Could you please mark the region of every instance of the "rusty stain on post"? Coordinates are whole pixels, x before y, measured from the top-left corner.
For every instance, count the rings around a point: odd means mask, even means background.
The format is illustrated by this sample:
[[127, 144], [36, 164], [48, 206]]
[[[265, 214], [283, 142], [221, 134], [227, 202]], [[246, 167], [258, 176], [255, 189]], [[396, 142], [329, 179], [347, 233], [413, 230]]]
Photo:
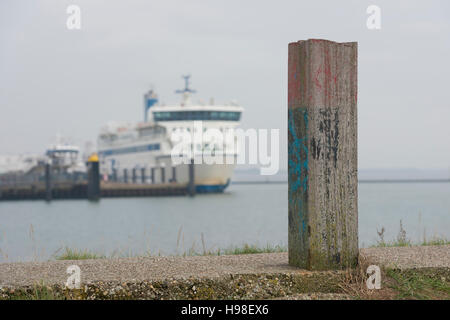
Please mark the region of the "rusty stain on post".
[[310, 39], [289, 44], [288, 71], [288, 157], [289, 183], [289, 264], [308, 269], [338, 269], [356, 265], [358, 254], [357, 166], [357, 42], [339, 43], [326, 40]]

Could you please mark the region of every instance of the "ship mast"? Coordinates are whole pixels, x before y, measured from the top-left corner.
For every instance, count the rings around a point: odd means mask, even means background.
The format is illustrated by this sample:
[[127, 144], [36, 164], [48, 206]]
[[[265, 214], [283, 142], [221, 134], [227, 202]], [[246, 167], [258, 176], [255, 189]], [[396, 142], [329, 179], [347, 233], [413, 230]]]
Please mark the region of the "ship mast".
[[185, 88], [181, 90], [176, 90], [175, 93], [182, 94], [182, 100], [181, 104], [184, 105], [189, 105], [190, 103], [190, 98], [191, 94], [196, 92], [196, 90], [193, 90], [189, 88], [189, 80], [191, 76], [189, 75], [183, 75], [182, 77], [185, 81]]

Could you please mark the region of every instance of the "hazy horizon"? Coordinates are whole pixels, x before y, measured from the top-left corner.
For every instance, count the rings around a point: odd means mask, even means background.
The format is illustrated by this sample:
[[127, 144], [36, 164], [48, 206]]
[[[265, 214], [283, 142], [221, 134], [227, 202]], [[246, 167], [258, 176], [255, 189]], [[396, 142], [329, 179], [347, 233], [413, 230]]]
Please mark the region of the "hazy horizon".
[[[198, 91], [193, 101], [215, 99], [217, 104], [236, 100], [245, 108], [241, 127], [246, 128], [280, 128], [280, 169], [285, 171], [287, 160], [287, 51], [289, 42], [311, 38], [323, 38], [341, 42], [358, 41], [359, 68], [358, 79], [358, 146], [359, 168], [415, 168], [448, 169], [450, 165], [450, 114], [448, 82], [450, 47], [450, 3], [445, 1], [317, 1], [313, 2], [291, 1], [272, 2], [256, 1], [126, 1], [15, 1], [1, 1], [0, 10], [0, 154], [43, 153], [58, 133], [82, 147], [86, 141], [94, 142], [101, 126], [111, 120], [135, 122], [143, 119], [143, 95], [152, 84], [164, 103], [176, 103], [180, 99], [173, 91], [183, 87], [182, 74], [192, 74], [191, 86]], [[68, 30], [66, 26], [66, 7], [73, 3], [81, 8], [81, 30]], [[370, 30], [366, 28], [367, 8], [371, 3], [381, 7], [381, 30]]]

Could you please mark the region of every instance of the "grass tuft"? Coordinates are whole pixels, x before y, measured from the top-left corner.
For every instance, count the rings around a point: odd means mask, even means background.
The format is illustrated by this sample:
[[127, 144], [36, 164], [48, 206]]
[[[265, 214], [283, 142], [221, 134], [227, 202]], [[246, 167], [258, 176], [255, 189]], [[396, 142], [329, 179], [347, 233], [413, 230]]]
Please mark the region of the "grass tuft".
[[32, 288], [21, 290], [14, 291], [8, 299], [11, 300], [64, 300], [65, 297], [55, 293], [53, 289], [42, 282], [34, 284]]
[[[227, 255], [253, 254], [266, 253], [287, 252], [287, 247], [277, 245], [275, 246], [267, 245], [264, 247], [260, 247], [256, 245], [245, 244], [242, 246], [235, 246], [224, 249], [208, 250], [204, 247], [202, 252], [198, 252], [192, 248], [186, 252], [176, 255], [187, 256], [196, 256]], [[136, 257], [142, 257], [144, 256], [149, 257], [153, 256], [148, 252], [143, 255], [133, 254], [128, 252], [122, 253], [115, 251], [110, 257], [90, 251], [86, 249], [82, 250], [77, 249], [73, 249], [66, 247], [62, 254], [54, 254], [53, 257], [57, 260], [76, 260], [99, 259], [115, 258]]]
[[397, 299], [424, 299], [428, 300], [433, 299], [446, 300], [450, 299], [450, 283], [447, 276], [442, 275], [432, 270], [420, 272], [416, 270], [407, 270], [403, 271], [394, 269], [388, 269], [386, 272], [387, 276], [392, 280], [389, 286], [397, 292]]
[[77, 249], [73, 249], [66, 247], [63, 253], [54, 256], [56, 260], [77, 260], [98, 259], [103, 259], [108, 258], [104, 255], [103, 255], [96, 253], [90, 251], [86, 249], [82, 250]]
[[384, 236], [385, 229], [383, 226], [379, 232], [377, 229], [377, 232], [379, 239], [376, 244], [371, 247], [395, 247], [416, 246], [422, 246], [445, 245], [449, 245], [450, 241], [447, 238], [436, 236], [428, 240], [424, 236], [424, 240], [420, 242], [414, 243], [409, 239], [408, 239], [406, 235], [406, 231], [403, 227], [402, 220], [400, 220], [400, 226], [398, 234], [396, 239], [392, 241], [385, 241]]
[[231, 247], [227, 249], [221, 250], [219, 250], [219, 254], [228, 255], [252, 254], [267, 253], [286, 252], [288, 248], [281, 246], [277, 245], [277, 246], [266, 245], [266, 247], [259, 247], [255, 245], [244, 244], [242, 247]]
[[426, 239], [419, 245], [426, 246], [443, 245], [450, 245], [450, 240], [447, 239], [442, 237], [433, 237], [432, 239], [426, 240]]

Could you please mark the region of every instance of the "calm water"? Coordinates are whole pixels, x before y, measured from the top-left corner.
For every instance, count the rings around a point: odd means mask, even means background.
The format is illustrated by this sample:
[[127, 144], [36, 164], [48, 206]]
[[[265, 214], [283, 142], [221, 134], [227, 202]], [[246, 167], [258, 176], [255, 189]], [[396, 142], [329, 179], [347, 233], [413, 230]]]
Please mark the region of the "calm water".
[[[200, 253], [204, 247], [209, 250], [245, 244], [270, 245], [287, 245], [287, 184], [272, 185], [232, 185], [225, 194], [209, 195], [199, 195], [195, 197], [102, 199], [99, 203], [65, 200], [48, 203], [42, 201], [0, 202], [0, 261], [22, 261], [47, 259], [64, 247], [87, 249], [108, 255], [114, 252], [124, 255], [149, 253], [166, 255], [186, 252], [193, 248]], [[384, 226], [386, 241], [395, 238], [398, 232], [400, 218], [409, 238], [414, 241], [422, 239], [425, 233], [428, 238], [434, 235], [450, 238], [450, 183], [394, 183], [390, 184], [378, 183], [374, 184], [359, 184], [359, 223], [360, 245], [367, 246], [375, 243], [378, 237], [376, 230]]]

